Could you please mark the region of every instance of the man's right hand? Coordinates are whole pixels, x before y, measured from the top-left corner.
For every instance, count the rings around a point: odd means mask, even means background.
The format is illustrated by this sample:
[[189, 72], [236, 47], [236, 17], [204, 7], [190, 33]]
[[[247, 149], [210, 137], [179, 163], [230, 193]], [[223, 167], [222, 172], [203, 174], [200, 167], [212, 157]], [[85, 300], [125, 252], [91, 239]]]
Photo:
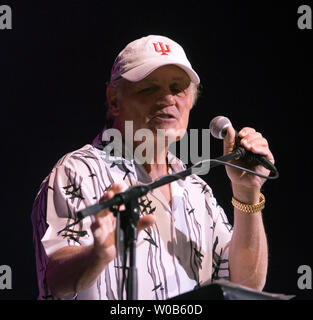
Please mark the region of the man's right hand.
[[[92, 218], [93, 222], [91, 226], [91, 230], [93, 234], [94, 238], [94, 248], [93, 248], [95, 257], [105, 261], [107, 264], [114, 259], [116, 255], [115, 235], [116, 223], [116, 218], [110, 210], [107, 208], [101, 211], [96, 215]], [[119, 184], [112, 184], [112, 185], [105, 194], [101, 197], [100, 202], [106, 201], [114, 197], [114, 195], [123, 191], [123, 186]], [[148, 227], [152, 226], [155, 222], [155, 217], [152, 215], [148, 215], [140, 218], [137, 225], [138, 232]]]

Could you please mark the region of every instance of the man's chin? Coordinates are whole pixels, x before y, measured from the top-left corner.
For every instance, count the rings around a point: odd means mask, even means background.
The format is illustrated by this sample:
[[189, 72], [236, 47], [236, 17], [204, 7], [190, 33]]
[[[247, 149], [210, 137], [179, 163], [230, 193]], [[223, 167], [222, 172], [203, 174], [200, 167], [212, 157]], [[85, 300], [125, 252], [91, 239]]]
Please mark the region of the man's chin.
[[171, 143], [181, 140], [179, 139], [182, 139], [186, 132], [186, 129], [168, 128], [158, 128], [157, 131], [157, 139], [169, 139], [167, 140], [170, 144]]

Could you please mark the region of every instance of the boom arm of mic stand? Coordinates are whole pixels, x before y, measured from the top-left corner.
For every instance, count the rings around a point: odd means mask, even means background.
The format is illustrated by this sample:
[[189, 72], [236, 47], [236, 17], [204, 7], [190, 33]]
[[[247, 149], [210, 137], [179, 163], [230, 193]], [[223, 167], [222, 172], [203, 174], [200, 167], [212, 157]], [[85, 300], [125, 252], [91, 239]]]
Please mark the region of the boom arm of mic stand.
[[80, 220], [86, 217], [91, 215], [95, 215], [105, 208], [109, 208], [127, 203], [133, 199], [136, 198], [136, 199], [145, 195], [150, 191], [154, 189], [177, 180], [179, 179], [183, 179], [187, 176], [192, 174], [192, 167], [186, 170], [176, 174], [167, 175], [159, 178], [159, 179], [149, 184], [145, 185], [136, 185], [131, 187], [125, 191], [117, 194], [112, 199], [93, 205], [82, 210], [77, 212], [77, 216]]

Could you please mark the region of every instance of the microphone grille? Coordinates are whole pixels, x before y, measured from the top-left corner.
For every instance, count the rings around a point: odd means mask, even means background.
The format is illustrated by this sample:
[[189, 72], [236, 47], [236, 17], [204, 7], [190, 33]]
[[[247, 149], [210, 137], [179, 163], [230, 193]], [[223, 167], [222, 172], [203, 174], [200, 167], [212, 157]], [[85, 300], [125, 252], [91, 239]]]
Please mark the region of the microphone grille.
[[214, 137], [218, 139], [224, 139], [224, 138], [226, 134], [226, 130], [228, 126], [231, 126], [231, 122], [230, 121], [227, 117], [222, 116], [218, 116], [214, 118], [213, 118], [210, 123], [209, 128], [212, 135]]

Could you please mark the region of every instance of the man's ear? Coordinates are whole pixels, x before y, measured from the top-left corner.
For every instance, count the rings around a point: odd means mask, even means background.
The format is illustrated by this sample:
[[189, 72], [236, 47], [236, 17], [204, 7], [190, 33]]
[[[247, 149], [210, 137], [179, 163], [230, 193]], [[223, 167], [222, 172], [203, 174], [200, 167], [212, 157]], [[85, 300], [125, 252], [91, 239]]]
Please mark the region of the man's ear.
[[106, 95], [109, 112], [110, 112], [113, 117], [119, 116], [120, 109], [119, 106], [119, 102], [117, 98], [117, 89], [109, 85], [106, 89]]

